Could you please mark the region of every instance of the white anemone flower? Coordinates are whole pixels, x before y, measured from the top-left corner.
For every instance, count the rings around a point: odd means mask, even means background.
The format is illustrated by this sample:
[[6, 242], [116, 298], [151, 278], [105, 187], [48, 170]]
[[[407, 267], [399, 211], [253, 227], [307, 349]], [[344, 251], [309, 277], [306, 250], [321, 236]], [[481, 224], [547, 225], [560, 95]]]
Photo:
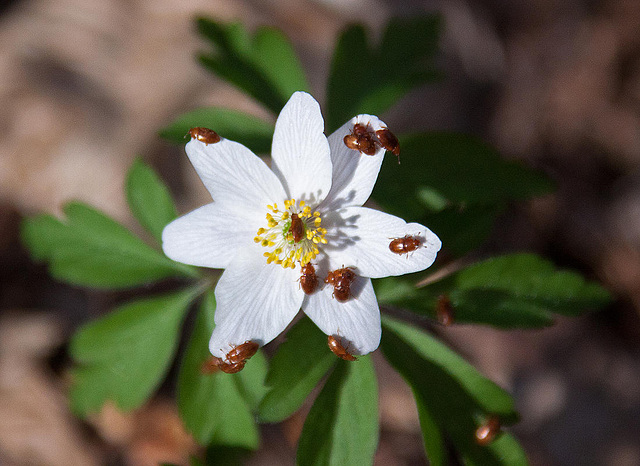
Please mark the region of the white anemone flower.
[[[381, 334], [380, 312], [371, 279], [420, 271], [432, 265], [441, 246], [440, 239], [425, 226], [361, 206], [370, 197], [386, 150], [378, 145], [375, 155], [369, 156], [347, 147], [343, 141], [357, 123], [377, 131], [387, 126], [375, 116], [359, 115], [350, 120], [328, 138], [324, 134], [324, 123], [318, 103], [307, 93], [295, 92], [278, 116], [273, 137], [271, 168], [242, 144], [221, 138], [218, 142], [208, 144], [195, 138], [186, 145], [187, 155], [214, 201], [175, 220], [165, 227], [162, 235], [164, 252], [171, 259], [191, 265], [224, 269], [215, 289], [217, 304], [214, 330], [208, 347], [213, 355], [222, 358], [233, 348], [250, 340], [263, 346], [281, 333], [302, 309], [325, 334], [335, 337], [349, 353], [359, 355], [374, 351], [379, 345]], [[356, 276], [348, 289], [348, 299], [343, 302], [335, 298], [334, 286], [324, 282], [329, 272], [349, 266]], [[302, 266], [310, 262], [315, 267], [319, 286], [307, 295], [300, 284]], [[416, 250], [401, 254], [390, 249], [391, 241], [407, 236], [419, 239]], [[303, 236], [293, 241], [291, 225], [295, 213]]]

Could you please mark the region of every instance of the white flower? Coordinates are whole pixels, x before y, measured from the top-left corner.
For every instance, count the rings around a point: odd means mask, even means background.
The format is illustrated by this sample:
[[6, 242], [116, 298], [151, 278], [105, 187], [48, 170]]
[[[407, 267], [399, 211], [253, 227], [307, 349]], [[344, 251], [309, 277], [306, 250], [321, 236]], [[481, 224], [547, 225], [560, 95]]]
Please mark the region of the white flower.
[[[375, 116], [360, 115], [349, 121], [327, 139], [323, 133], [324, 123], [318, 103], [308, 93], [296, 92], [278, 116], [273, 139], [271, 169], [245, 146], [225, 139], [208, 144], [193, 138], [186, 146], [187, 155], [214, 201], [173, 221], [163, 230], [163, 250], [171, 259], [192, 265], [225, 269], [215, 289], [217, 304], [215, 324], [209, 347], [212, 354], [221, 358], [235, 346], [250, 340], [264, 346], [284, 330], [301, 308], [325, 334], [335, 336], [351, 354], [366, 354], [378, 348], [381, 334], [380, 314], [371, 279], [420, 271], [432, 265], [441, 244], [437, 236], [424, 226], [372, 209], [361, 207], [372, 191], [385, 151], [378, 145], [375, 155], [369, 156], [348, 148], [343, 140], [357, 122], [377, 131], [387, 126]], [[348, 266], [357, 274], [343, 303], [335, 298], [333, 285], [324, 282], [329, 272]], [[314, 266], [318, 279], [318, 288], [308, 296], [300, 286], [301, 266], [309, 262]], [[401, 255], [389, 249], [391, 241], [408, 235], [419, 238], [419, 248]], [[294, 213], [302, 235], [297, 242], [292, 239], [291, 224]]]

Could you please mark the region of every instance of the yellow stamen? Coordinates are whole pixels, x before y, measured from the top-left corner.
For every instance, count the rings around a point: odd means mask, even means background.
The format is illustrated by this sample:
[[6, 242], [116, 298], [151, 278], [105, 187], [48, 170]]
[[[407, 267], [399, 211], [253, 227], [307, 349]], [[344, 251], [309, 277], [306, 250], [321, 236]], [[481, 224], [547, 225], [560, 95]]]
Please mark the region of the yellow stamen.
[[[314, 210], [303, 201], [298, 202], [294, 199], [286, 199], [284, 203], [285, 209], [280, 211], [276, 203], [267, 205], [267, 211], [265, 217], [267, 224], [267, 228], [261, 227], [257, 231], [254, 241], [264, 247], [273, 248], [270, 252], [264, 252], [268, 264], [274, 263], [287, 268], [295, 268], [299, 265], [305, 265], [319, 254], [318, 244], [328, 244], [324, 237], [328, 231], [320, 227], [321, 217], [319, 212]], [[302, 229], [303, 235], [302, 239], [295, 243], [291, 229], [291, 215], [295, 213], [302, 222]]]

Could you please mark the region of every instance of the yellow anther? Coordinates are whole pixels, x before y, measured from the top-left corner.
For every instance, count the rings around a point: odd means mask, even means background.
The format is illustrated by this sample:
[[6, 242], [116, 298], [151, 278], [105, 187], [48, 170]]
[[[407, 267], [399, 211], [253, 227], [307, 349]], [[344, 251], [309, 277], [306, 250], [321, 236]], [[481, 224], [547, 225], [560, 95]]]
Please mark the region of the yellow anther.
[[[320, 227], [321, 218], [319, 212], [315, 211], [303, 201], [297, 203], [295, 199], [285, 199], [284, 204], [285, 208], [280, 212], [276, 203], [267, 205], [266, 219], [267, 227], [262, 227], [257, 230], [254, 241], [264, 247], [268, 247], [271, 251], [263, 254], [269, 264], [274, 263], [285, 267], [294, 269], [299, 266], [307, 264], [319, 254], [318, 244], [328, 244], [324, 237], [327, 231]], [[291, 230], [292, 214], [296, 214], [301, 221], [303, 234], [302, 238], [295, 242]]]

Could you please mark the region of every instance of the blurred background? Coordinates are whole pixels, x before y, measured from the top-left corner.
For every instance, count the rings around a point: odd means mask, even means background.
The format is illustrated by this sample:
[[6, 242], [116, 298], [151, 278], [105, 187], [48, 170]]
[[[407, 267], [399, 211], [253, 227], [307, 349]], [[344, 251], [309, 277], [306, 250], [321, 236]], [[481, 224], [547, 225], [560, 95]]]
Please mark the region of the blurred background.
[[[523, 420], [513, 428], [534, 465], [640, 465], [640, 80], [640, 3], [636, 0], [483, 0], [479, 1], [303, 0], [7, 0], [0, 2], [0, 465], [154, 465], [164, 461], [185, 464], [198, 449], [181, 425], [170, 397], [173, 387], [169, 381], [150, 404], [132, 413], [120, 413], [109, 406], [86, 422], [74, 418], [67, 410], [66, 344], [75, 327], [108, 311], [118, 297], [56, 283], [48, 278], [45, 266], [32, 263], [19, 241], [20, 218], [40, 212], [58, 212], [63, 203], [74, 198], [90, 203], [136, 230], [124, 199], [123, 182], [127, 169], [138, 154], [155, 167], [170, 186], [183, 213], [208, 200], [182, 149], [160, 139], [156, 132], [186, 110], [209, 105], [229, 106], [272, 119], [264, 109], [199, 67], [194, 55], [205, 46], [194, 31], [193, 18], [202, 14], [223, 21], [240, 20], [251, 27], [265, 24], [280, 27], [292, 40], [301, 57], [316, 97], [321, 103], [335, 37], [347, 23], [363, 22], [377, 35], [389, 17], [439, 11], [445, 19], [439, 63], [447, 78], [409, 95], [383, 117], [396, 134], [417, 130], [452, 130], [476, 135], [496, 146], [506, 158], [519, 159], [547, 173], [559, 186], [555, 194], [513, 207], [498, 223], [490, 244], [496, 250], [533, 250], [601, 282], [617, 296], [614, 304], [603, 311], [575, 319], [559, 319], [554, 327], [542, 330], [504, 332], [481, 327], [459, 326], [440, 330], [441, 336], [489, 377], [514, 394]], [[425, 464], [417, 415], [409, 388], [376, 354], [380, 382], [381, 438], [375, 463], [383, 465]], [[250, 465], [292, 464], [304, 414], [298, 414], [281, 426], [265, 426], [261, 449], [247, 461]]]

